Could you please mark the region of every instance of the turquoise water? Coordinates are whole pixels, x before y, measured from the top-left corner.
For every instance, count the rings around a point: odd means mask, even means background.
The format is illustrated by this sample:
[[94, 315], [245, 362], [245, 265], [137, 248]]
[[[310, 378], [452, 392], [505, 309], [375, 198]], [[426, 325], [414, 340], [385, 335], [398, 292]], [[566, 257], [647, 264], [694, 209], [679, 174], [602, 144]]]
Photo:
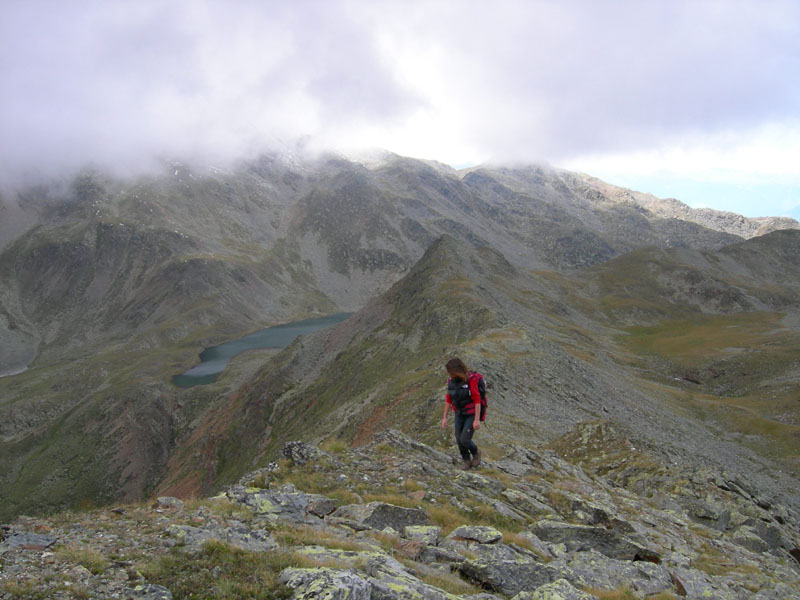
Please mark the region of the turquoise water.
[[267, 328], [233, 341], [206, 349], [200, 354], [201, 363], [185, 372], [172, 378], [173, 385], [184, 388], [211, 383], [215, 381], [230, 361], [239, 354], [248, 350], [269, 348], [278, 349], [285, 348], [300, 335], [307, 335], [342, 322], [353, 313], [340, 313], [324, 317], [303, 320]]

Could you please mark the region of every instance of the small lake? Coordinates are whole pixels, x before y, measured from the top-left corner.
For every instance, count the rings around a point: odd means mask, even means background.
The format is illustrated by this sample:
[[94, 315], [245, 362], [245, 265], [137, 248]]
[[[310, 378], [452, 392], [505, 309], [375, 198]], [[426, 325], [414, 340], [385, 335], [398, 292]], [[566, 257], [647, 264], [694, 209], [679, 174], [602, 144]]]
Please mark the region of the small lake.
[[171, 381], [173, 385], [184, 388], [215, 382], [232, 358], [243, 352], [256, 349], [281, 349], [286, 347], [300, 335], [306, 335], [330, 327], [347, 319], [353, 313], [340, 313], [324, 317], [308, 319], [266, 328], [236, 340], [205, 349], [200, 355], [200, 364], [179, 375], [173, 377]]

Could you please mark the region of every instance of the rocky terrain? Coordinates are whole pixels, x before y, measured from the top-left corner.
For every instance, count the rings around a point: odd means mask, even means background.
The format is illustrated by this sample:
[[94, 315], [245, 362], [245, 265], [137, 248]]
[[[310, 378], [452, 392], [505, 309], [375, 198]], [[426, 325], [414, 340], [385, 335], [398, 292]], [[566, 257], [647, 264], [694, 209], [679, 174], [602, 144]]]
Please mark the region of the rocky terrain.
[[0, 598], [136, 598], [158, 600], [173, 598], [417, 599], [444, 600], [456, 598], [538, 600], [652, 599], [782, 600], [800, 595], [800, 539], [797, 512], [763, 498], [748, 480], [707, 469], [679, 470], [633, 444], [606, 421], [585, 422], [545, 447], [510, 444], [468, 472], [457, 469], [455, 446], [442, 442], [440, 451], [392, 429], [381, 433], [369, 445], [349, 449], [342, 443], [327, 443], [327, 451], [302, 441], [284, 445], [280, 460], [246, 476], [211, 499], [186, 501], [164, 496], [151, 505], [132, 505], [36, 518], [20, 517], [4, 528], [0, 549]]
[[[458, 172], [442, 165], [389, 155], [369, 164], [332, 157], [297, 162], [267, 156], [227, 170], [172, 164], [164, 173], [126, 181], [90, 171], [62, 184], [43, 183], [4, 197], [0, 261], [0, 374], [0, 441], [0, 519], [157, 495], [206, 496], [275, 458], [285, 442], [298, 438], [317, 443], [332, 436], [359, 447], [387, 428], [400, 428], [428, 445], [435, 440], [445, 358], [456, 352], [488, 376], [493, 393], [493, 424], [486, 441], [498, 448], [516, 441], [545, 445], [586, 419], [606, 419], [665, 459], [690, 468], [703, 461], [751, 478], [764, 494], [790, 506], [797, 484], [798, 291], [796, 222], [718, 218], [551, 167], [485, 167]], [[170, 378], [192, 366], [201, 349], [277, 323], [340, 311], [357, 312], [351, 320], [327, 333], [300, 340], [284, 352], [251, 353], [236, 359], [215, 384], [182, 390], [169, 385]]]

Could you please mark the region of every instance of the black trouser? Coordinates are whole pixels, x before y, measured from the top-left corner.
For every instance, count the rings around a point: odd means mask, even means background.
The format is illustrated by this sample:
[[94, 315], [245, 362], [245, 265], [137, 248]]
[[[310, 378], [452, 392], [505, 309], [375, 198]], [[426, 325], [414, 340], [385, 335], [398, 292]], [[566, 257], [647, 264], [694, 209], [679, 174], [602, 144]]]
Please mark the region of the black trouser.
[[454, 421], [455, 429], [455, 436], [459, 451], [461, 455], [462, 459], [466, 460], [470, 459], [470, 454], [475, 455], [478, 450], [476, 444], [471, 440], [474, 432], [473, 425], [475, 414], [464, 414], [456, 410]]

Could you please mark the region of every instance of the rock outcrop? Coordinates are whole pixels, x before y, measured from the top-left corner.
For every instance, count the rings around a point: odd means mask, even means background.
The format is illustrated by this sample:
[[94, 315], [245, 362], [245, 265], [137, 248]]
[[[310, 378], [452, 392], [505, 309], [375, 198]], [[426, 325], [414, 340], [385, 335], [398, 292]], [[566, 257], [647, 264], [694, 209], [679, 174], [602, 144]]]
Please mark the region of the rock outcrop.
[[[21, 517], [3, 529], [0, 598], [34, 597], [135, 598], [160, 599], [226, 591], [233, 597], [279, 597], [295, 599], [446, 600], [461, 598], [532, 600], [592, 600], [601, 597], [783, 600], [800, 594], [798, 517], [792, 510], [761, 502], [746, 491], [748, 483], [708, 471], [680, 473], [648, 456], [653, 486], [644, 493], [635, 492], [637, 479], [623, 486], [616, 471], [595, 463], [569, 462], [551, 450], [509, 446], [506, 455], [465, 474], [455, 468], [450, 457], [393, 430], [382, 437], [393, 440], [396, 453], [388, 453], [383, 441], [330, 454], [297, 442], [287, 445], [285, 454], [291, 458], [254, 473], [210, 500], [185, 503], [165, 497], [150, 505], [61, 515], [44, 520]], [[580, 425], [577, 436], [584, 436], [593, 425]]]

